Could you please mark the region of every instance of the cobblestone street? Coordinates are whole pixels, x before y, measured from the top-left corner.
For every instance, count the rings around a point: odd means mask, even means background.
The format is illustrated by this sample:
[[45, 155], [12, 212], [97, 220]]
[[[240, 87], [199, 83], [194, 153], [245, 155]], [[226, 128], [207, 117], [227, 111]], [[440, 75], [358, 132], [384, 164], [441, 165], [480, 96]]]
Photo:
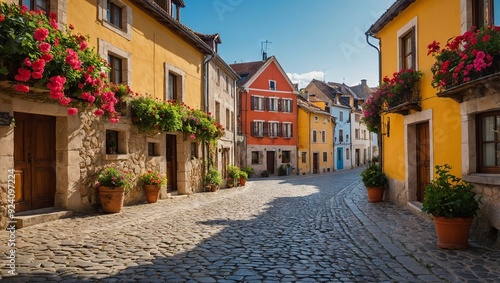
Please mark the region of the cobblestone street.
[[121, 214], [85, 216], [59, 220], [22, 229], [16, 231], [16, 272], [20, 275], [12, 277], [7, 274], [8, 234], [5, 230], [0, 233], [2, 282], [500, 282], [500, 250], [491, 250], [472, 243], [470, 249], [462, 251], [439, 250], [435, 244], [436, 238], [432, 221], [409, 210], [386, 202], [375, 204], [367, 203], [365, 190], [359, 179], [360, 169], [311, 176], [293, 176], [281, 178], [253, 178], [243, 187], [164, 200], [157, 203], [126, 207]]

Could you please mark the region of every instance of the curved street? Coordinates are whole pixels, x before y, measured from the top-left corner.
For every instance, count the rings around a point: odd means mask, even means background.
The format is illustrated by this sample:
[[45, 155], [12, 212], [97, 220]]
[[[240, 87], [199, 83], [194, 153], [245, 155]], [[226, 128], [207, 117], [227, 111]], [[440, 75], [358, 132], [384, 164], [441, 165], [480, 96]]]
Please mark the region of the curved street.
[[22, 229], [16, 231], [16, 270], [19, 276], [8, 276], [8, 232], [0, 232], [2, 260], [2, 282], [498, 282], [500, 275], [500, 251], [481, 247], [472, 242], [470, 249], [462, 251], [441, 250], [437, 248], [432, 220], [412, 211], [386, 202], [373, 204], [367, 202], [365, 190], [359, 178], [360, 169], [339, 172], [309, 176], [297, 176], [249, 179], [247, 186], [164, 200], [157, 203], [126, 207], [121, 214], [83, 216], [59, 220]]

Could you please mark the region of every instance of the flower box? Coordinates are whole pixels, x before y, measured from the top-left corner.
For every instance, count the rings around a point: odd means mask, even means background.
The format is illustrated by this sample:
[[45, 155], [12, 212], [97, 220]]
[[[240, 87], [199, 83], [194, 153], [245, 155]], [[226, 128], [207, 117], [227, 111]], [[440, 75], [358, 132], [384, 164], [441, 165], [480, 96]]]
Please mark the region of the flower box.
[[456, 86], [448, 89], [437, 93], [437, 97], [446, 97], [451, 98], [460, 103], [471, 99], [491, 95], [495, 93], [500, 93], [500, 73], [496, 73]]

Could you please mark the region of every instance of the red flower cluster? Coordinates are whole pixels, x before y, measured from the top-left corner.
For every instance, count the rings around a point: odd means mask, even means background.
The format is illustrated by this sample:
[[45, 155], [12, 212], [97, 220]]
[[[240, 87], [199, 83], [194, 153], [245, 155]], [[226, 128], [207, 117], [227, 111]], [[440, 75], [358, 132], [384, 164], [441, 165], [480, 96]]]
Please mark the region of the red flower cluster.
[[428, 55], [432, 54], [437, 59], [431, 69], [433, 75], [432, 86], [440, 90], [444, 90], [496, 72], [500, 71], [500, 67], [494, 64], [495, 61], [500, 61], [500, 27], [493, 27], [489, 26], [478, 30], [474, 27], [462, 35], [456, 36], [448, 41], [445, 48], [441, 49], [439, 43], [435, 41], [428, 45]]

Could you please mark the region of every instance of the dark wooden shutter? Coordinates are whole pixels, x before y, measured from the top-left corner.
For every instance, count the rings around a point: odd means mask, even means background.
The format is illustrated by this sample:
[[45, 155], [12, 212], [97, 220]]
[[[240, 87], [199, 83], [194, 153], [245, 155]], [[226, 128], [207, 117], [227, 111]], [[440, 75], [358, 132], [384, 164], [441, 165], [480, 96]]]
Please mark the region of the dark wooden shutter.
[[267, 122], [263, 122], [263, 136], [268, 136], [268, 135], [269, 130], [268, 132], [269, 123]]
[[293, 124], [290, 124], [290, 138], [294, 137], [293, 136]]
[[290, 108], [289, 112], [292, 113], [293, 111], [293, 100], [289, 100]]
[[281, 99], [278, 99], [278, 111], [282, 112], [283, 111], [282, 108], [282, 103], [283, 99], [279, 98]]
[[255, 101], [255, 97], [253, 95], [251, 98], [251, 109], [254, 110], [255, 110], [255, 103], [256, 105]]
[[255, 125], [256, 122], [253, 122], [252, 120], [251, 125], [251, 134], [252, 136], [256, 136]]

